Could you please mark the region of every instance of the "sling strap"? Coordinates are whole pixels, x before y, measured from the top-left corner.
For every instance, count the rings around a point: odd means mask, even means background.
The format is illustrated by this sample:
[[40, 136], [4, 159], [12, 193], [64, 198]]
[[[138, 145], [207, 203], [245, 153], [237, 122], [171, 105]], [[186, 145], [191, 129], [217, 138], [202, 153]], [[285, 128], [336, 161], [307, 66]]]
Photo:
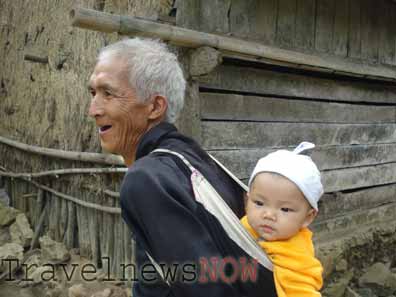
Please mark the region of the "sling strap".
[[[157, 149], [151, 152], [157, 152], [168, 153], [176, 156], [181, 159], [184, 163], [191, 171], [191, 180], [194, 193], [196, 200], [204, 206], [206, 210], [216, 217], [229, 237], [242, 249], [250, 256], [258, 261], [262, 265], [271, 271], [274, 267], [266, 254], [258, 244], [251, 236], [247, 230], [243, 227], [238, 218], [231, 209], [204, 176], [195, 168], [191, 164], [182, 154], [166, 149]], [[235, 181], [241, 186], [244, 191], [248, 191], [248, 187], [244, 184], [236, 177], [223, 165], [217, 160], [211, 156], [214, 161]]]

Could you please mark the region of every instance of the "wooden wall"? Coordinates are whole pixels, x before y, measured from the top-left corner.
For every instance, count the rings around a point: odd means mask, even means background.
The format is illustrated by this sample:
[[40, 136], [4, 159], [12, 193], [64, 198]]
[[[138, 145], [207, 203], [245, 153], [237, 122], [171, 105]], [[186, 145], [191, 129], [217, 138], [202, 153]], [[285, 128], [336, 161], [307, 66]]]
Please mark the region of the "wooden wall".
[[[315, 224], [317, 239], [325, 239], [350, 234], [356, 229], [370, 225], [396, 221], [396, 86], [390, 83], [296, 70], [225, 58], [222, 64], [209, 74], [191, 78], [196, 82], [199, 95], [188, 99], [193, 105], [198, 107], [195, 132], [202, 145], [242, 179], [247, 179], [258, 159], [270, 152], [280, 148], [293, 148], [302, 141], [310, 141], [318, 145], [312, 156], [321, 170], [326, 194], [322, 200], [320, 214]], [[321, 55], [334, 55], [364, 63], [376, 63], [395, 64], [396, 26], [390, 24], [396, 19], [396, 4], [390, 1], [317, 0], [225, 1], [202, 1], [185, 1], [178, 11], [178, 25], [200, 30], [260, 40], [260, 42], [297, 51], [309, 51]]]
[[387, 0], [263, 0], [189, 0], [180, 2], [178, 9], [177, 20], [178, 24], [193, 29], [258, 41], [269, 45], [306, 52], [326, 54], [357, 60], [367, 61], [371, 63], [381, 63], [391, 65], [396, 65], [396, 2]]

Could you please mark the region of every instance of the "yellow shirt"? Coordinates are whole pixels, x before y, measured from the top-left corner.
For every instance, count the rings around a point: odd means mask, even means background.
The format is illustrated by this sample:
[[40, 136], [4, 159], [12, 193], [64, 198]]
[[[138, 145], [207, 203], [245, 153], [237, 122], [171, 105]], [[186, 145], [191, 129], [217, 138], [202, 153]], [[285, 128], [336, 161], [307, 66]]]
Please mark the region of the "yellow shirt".
[[[322, 295], [319, 292], [323, 284], [322, 275], [323, 269], [319, 260], [315, 258], [312, 240], [312, 232], [307, 228], [302, 228], [299, 233], [289, 239], [281, 241], [259, 241], [260, 246], [264, 249], [274, 265], [273, 271], [275, 284], [278, 297], [318, 297]], [[242, 224], [256, 240], [260, 237], [249, 224], [246, 216], [241, 219]]]

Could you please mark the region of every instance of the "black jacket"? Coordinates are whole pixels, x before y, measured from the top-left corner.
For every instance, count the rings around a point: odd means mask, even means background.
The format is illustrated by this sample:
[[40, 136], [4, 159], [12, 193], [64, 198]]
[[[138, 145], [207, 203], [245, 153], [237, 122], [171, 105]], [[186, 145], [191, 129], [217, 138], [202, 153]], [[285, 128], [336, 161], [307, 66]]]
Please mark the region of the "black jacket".
[[[223, 270], [226, 276], [238, 276], [230, 283], [223, 281], [231, 278], [220, 277], [221, 273], [216, 275], [218, 279], [210, 278], [209, 270], [200, 270], [202, 261], [211, 264], [214, 256], [220, 261], [230, 256], [238, 262], [241, 257], [250, 261], [250, 257], [229, 238], [215, 217], [208, 213], [203, 206], [195, 201], [190, 179], [191, 172], [178, 157], [164, 153], [150, 153], [157, 148], [166, 148], [180, 153], [186, 157], [194, 167], [201, 172], [228, 204], [238, 217], [242, 217], [244, 213], [243, 191], [225, 172], [217, 166], [195, 141], [178, 133], [176, 128], [168, 123], [161, 123], [150, 130], [143, 136], [138, 146], [135, 163], [129, 169], [123, 181], [121, 189], [121, 200], [122, 216], [134, 234], [136, 243], [136, 257], [139, 281], [135, 282], [133, 290], [133, 297], [166, 296], [228, 297], [239, 296], [276, 296], [272, 272], [258, 265], [257, 280], [240, 281], [239, 274], [234, 274], [233, 265], [226, 265]], [[169, 286], [154, 272], [145, 251], [151, 255], [155, 261], [177, 270], [179, 279], [175, 279], [168, 275]]]

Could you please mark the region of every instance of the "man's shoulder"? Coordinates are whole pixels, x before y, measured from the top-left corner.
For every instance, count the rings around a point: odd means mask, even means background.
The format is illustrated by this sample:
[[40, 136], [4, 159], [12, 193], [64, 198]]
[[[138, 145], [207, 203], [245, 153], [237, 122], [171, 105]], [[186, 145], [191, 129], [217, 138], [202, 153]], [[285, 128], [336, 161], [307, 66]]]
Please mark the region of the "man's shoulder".
[[161, 183], [171, 180], [175, 180], [175, 178], [179, 178], [183, 175], [180, 169], [176, 164], [174, 160], [171, 155], [164, 155], [151, 154], [137, 160], [128, 170], [124, 178], [123, 184], [128, 183], [137, 184], [141, 184], [142, 182], [153, 181]]

